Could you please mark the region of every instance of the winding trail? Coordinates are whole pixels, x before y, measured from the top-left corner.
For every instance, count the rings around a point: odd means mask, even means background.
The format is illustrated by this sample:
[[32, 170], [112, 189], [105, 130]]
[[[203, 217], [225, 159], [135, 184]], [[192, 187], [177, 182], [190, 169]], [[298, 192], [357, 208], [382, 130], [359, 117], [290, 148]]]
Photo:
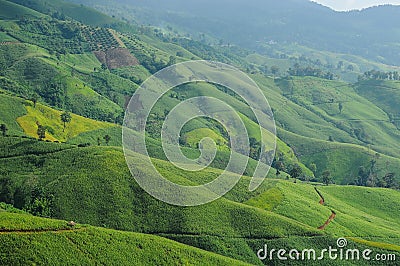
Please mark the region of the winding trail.
[[[336, 213], [334, 210], [331, 210], [332, 213], [331, 214], [329, 218], [328, 218], [324, 224], [317, 228], [319, 230], [325, 230], [328, 225], [335, 219], [337, 214]], [[324, 205], [325, 205], [325, 200], [323, 196], [317, 188], [318, 187], [314, 187], [315, 191], [317, 192], [320, 197], [320, 199], [319, 204]]]
[[336, 212], [332, 210], [332, 214], [331, 215], [328, 219], [322, 226], [318, 227], [319, 230], [325, 230], [328, 225], [336, 218]]
[[323, 196], [318, 190], [315, 186], [314, 188], [316, 192], [317, 192], [320, 197], [320, 199], [319, 204], [324, 205], [325, 205], [325, 200]]
[[79, 228], [75, 229], [69, 228], [65, 228], [63, 229], [50, 229], [24, 230], [0, 230], [0, 235], [3, 234], [28, 234], [45, 233], [50, 232], [55, 233], [72, 232], [83, 231], [87, 229], [85, 228]]

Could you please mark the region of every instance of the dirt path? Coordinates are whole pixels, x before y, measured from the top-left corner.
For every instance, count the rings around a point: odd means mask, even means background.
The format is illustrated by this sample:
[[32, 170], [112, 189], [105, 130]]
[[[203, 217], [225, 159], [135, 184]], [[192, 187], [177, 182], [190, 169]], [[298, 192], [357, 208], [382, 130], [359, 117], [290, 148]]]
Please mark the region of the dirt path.
[[79, 228], [75, 229], [71, 228], [66, 228], [64, 229], [47, 229], [29, 230], [0, 230], [0, 235], [3, 234], [26, 234], [45, 233], [50, 232], [57, 233], [70, 232], [83, 231], [87, 229], [85, 228]]
[[[332, 214], [330, 216], [326, 221], [324, 224], [317, 228], [320, 230], [325, 230], [328, 225], [335, 219], [337, 214], [336, 213], [335, 211], [331, 210]], [[314, 187], [315, 191], [317, 192], [320, 197], [320, 199], [319, 204], [324, 205], [325, 205], [325, 200], [322, 194], [318, 191], [317, 187]]]
[[325, 200], [323, 196], [318, 190], [315, 186], [314, 188], [316, 192], [317, 192], [320, 197], [320, 199], [319, 204], [324, 205], [325, 205]]
[[322, 226], [318, 227], [319, 230], [325, 230], [326, 227], [334, 220], [336, 216], [336, 212], [332, 210], [332, 214], [331, 215], [328, 219]]

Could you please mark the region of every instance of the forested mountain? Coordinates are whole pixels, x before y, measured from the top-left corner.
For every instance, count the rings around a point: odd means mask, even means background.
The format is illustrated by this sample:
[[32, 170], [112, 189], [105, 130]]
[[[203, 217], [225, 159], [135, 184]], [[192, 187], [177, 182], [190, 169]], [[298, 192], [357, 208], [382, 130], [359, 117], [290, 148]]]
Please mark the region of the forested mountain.
[[75, 2], [88, 4], [110, 14], [137, 21], [142, 24], [149, 24], [162, 27], [170, 26], [188, 32], [198, 38], [201, 33], [215, 38], [218, 42], [221, 38], [225, 43], [237, 44], [259, 52], [265, 53], [272, 49], [286, 51], [285, 47], [290, 44], [305, 46], [312, 49], [350, 55], [355, 55], [386, 64], [400, 66], [400, 51], [397, 45], [400, 33], [395, 21], [400, 14], [400, 6], [385, 6], [370, 8], [362, 11], [336, 12], [328, 8], [307, 0], [296, 0], [278, 1], [270, 0], [230, 1], [226, 0], [216, 1], [207, 0], [190, 2], [182, 0], [163, 1], [159, 0], [141, 1], [137, 0], [109, 1], [72, 0]]

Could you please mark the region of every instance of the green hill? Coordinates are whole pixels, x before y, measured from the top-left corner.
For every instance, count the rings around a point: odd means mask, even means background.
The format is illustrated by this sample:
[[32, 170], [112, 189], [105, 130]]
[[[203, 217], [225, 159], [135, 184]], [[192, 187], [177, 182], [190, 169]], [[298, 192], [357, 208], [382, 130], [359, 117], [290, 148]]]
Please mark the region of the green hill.
[[22, 5], [19, 5], [6, 0], [1, 0], [0, 2], [1, 8], [2, 6], [0, 13], [0, 19], [18, 19], [24, 17], [42, 18], [44, 15], [31, 9], [27, 8]]
[[386, 113], [389, 118], [390, 122], [397, 127], [399, 127], [399, 119], [398, 115], [400, 110], [399, 109], [398, 103], [400, 99], [400, 82], [395, 81], [371, 80], [358, 82], [354, 86], [356, 91], [361, 95], [368, 99], [369, 101], [374, 103], [382, 109]]
[[84, 225], [77, 225], [72, 228], [68, 226], [66, 221], [39, 218], [20, 213], [10, 213], [0, 209], [0, 246], [2, 251], [0, 255], [0, 264], [5, 265], [43, 264], [64, 265], [86, 265], [103, 264], [108, 265], [112, 264], [127, 265], [164, 265], [181, 264], [202, 265], [206, 264], [221, 265], [247, 265], [246, 263], [201, 250], [160, 237], [144, 234], [125, 232]]
[[[47, 264], [199, 265], [217, 265], [264, 264], [257, 257], [257, 251], [265, 245], [277, 248], [309, 248], [322, 249], [335, 245], [338, 237], [347, 237], [350, 248], [369, 249], [376, 253], [392, 253], [400, 256], [399, 191], [395, 190], [400, 176], [399, 134], [397, 120], [399, 83], [392, 81], [361, 81], [355, 84], [313, 77], [269, 77], [263, 69], [266, 57], [254, 55], [239, 47], [208, 44], [206, 40], [196, 41], [171, 30], [125, 24], [91, 9], [61, 1], [0, 0], [6, 8], [0, 15], [0, 123], [7, 126], [0, 139], [0, 265]], [[175, 63], [193, 59], [205, 59], [225, 62], [247, 71], [260, 87], [272, 107], [277, 127], [277, 147], [273, 167], [257, 191], [248, 191], [251, 176], [256, 166], [260, 147], [272, 148], [271, 143], [261, 139], [261, 131], [271, 138], [269, 130], [259, 128], [253, 113], [243, 99], [227, 88], [202, 82], [191, 83], [175, 88], [163, 96], [154, 107], [147, 123], [146, 142], [150, 157], [157, 169], [169, 180], [182, 185], [195, 186], [210, 182], [221, 174], [230, 159], [230, 142], [227, 130], [213, 119], [199, 118], [188, 122], [180, 132], [180, 149], [188, 158], [197, 158], [200, 154], [198, 141], [207, 136], [216, 140], [218, 151], [210, 167], [198, 172], [180, 170], [168, 161], [162, 147], [160, 129], [169, 111], [183, 101], [196, 96], [210, 96], [226, 102], [236, 110], [248, 131], [251, 144], [251, 153], [245, 174], [231, 191], [214, 202], [196, 207], [177, 207], [162, 202], [152, 197], [139, 186], [128, 169], [122, 146], [121, 126], [126, 106], [133, 92], [153, 73]], [[144, 155], [131, 152], [127, 155], [135, 175], [149, 179], [152, 174]], [[126, 65], [115, 62], [110, 66], [103, 62], [118, 60], [118, 56], [110, 59], [106, 49], [117, 47], [138, 62]], [[38, 140], [38, 124], [47, 128], [46, 139]], [[328, 173], [336, 185], [322, 186], [322, 177]], [[301, 170], [299, 177], [293, 180], [288, 174], [299, 165]], [[64, 125], [60, 115], [67, 110], [72, 120]], [[72, 228], [63, 220], [79, 222]], [[332, 261], [324, 260], [319, 265], [334, 265]], [[303, 261], [294, 261], [288, 265], [304, 265]], [[291, 59], [282, 59], [284, 64], [288, 67]], [[237, 78], [231, 78], [240, 85], [243, 81]], [[388, 188], [367, 188], [360, 185]], [[371, 261], [362, 264], [376, 265]]]
[[[375, 178], [381, 178], [391, 172], [398, 173], [399, 169], [399, 158], [383, 155], [369, 148], [353, 144], [347, 144], [343, 143], [319, 140], [314, 138], [309, 138], [301, 136], [285, 131], [280, 131], [279, 135], [281, 139], [290, 144], [292, 148], [296, 150], [296, 154], [303, 163], [308, 166], [314, 163], [317, 165], [316, 175], [321, 176], [323, 172], [327, 170], [331, 171], [334, 181], [338, 184], [353, 184], [359, 177], [361, 168], [372, 170]], [[374, 162], [373, 166], [371, 162]]]
[[74, 19], [85, 24], [93, 26], [102, 26], [114, 23], [118, 21], [97, 11], [93, 9], [86, 7], [82, 5], [77, 5], [66, 2], [65, 1], [55, 0], [50, 1], [42, 0], [29, 1], [25, 0], [6, 0], [9, 2], [13, 2], [20, 5], [25, 6], [29, 8], [38, 12], [50, 15], [52, 15], [57, 12], [61, 19], [66, 16]]
[[[382, 209], [378, 204], [376, 208], [360, 208], [364, 198], [346, 200], [345, 196], [347, 189], [356, 191], [360, 194], [369, 193], [386, 198], [385, 206], [393, 206], [400, 194], [392, 190], [369, 190], [364, 188], [336, 187], [319, 188], [326, 199], [326, 206], [318, 205], [319, 197], [312, 185], [300, 184], [276, 180], [266, 180], [260, 189], [253, 193], [246, 192], [248, 179], [244, 178], [226, 197], [206, 205], [188, 208], [174, 207], [154, 199], [141, 189], [131, 177], [121, 150], [110, 147], [98, 147], [80, 148], [36, 141], [35, 145], [16, 138], [2, 138], [4, 146], [20, 144], [20, 154], [25, 154], [23, 147], [29, 144], [29, 151], [33, 154], [19, 157], [4, 155], [0, 162], [3, 171], [12, 172], [6, 182], [3, 178], [2, 184], [8, 184], [9, 200], [13, 201], [15, 206], [33, 211], [38, 214], [49, 213], [51, 216], [109, 228], [158, 235], [237, 259], [258, 264], [255, 255], [256, 247], [262, 246], [264, 242], [279, 244], [275, 239], [289, 238], [296, 244], [306, 240], [313, 247], [320, 247], [343, 235], [370, 241], [373, 232], [375, 243], [380, 243], [384, 250], [384, 243], [396, 245], [396, 240], [400, 235], [396, 219], [391, 217], [390, 208]], [[157, 167], [172, 181], [187, 184], [199, 184], [215, 178], [219, 170], [209, 169], [200, 175], [196, 173], [191, 175], [174, 170], [165, 161], [155, 160]], [[332, 208], [337, 212], [337, 218], [324, 232], [316, 230], [329, 216]], [[133, 154], [136, 172], [146, 176], [147, 170], [143, 166], [141, 155]], [[272, 207], [264, 207], [265, 202], [275, 202]], [[49, 151], [43, 151], [46, 146]]]
[[0, 111], [0, 122], [6, 124], [8, 128], [7, 134], [12, 135], [28, 136], [33, 138], [37, 138], [38, 123], [46, 127], [47, 131], [45, 140], [58, 141], [66, 141], [86, 132], [90, 132], [100, 129], [109, 129], [118, 127], [114, 124], [97, 121], [73, 114], [71, 114], [71, 122], [66, 124], [66, 128], [64, 129], [61, 119], [61, 111], [55, 110], [49, 107], [39, 103], [35, 105], [30, 101], [8, 95], [3, 92], [0, 96], [0, 101], [3, 107]]
[[[330, 124], [335, 128], [341, 130], [341, 134], [334, 134], [331, 129], [327, 129], [324, 140], [328, 139], [326, 135], [330, 134], [336, 141], [367, 145], [371, 145], [373, 149], [391, 156], [398, 157], [398, 140], [400, 136], [398, 130], [391, 122], [387, 113], [377, 105], [377, 101], [365, 99], [361, 96], [348, 84], [341, 82], [324, 80], [310, 77], [311, 78], [294, 78], [290, 80], [283, 80], [278, 82], [283, 95], [299, 105], [312, 112]], [[387, 94], [380, 94], [381, 99], [387, 99], [392, 98]], [[308, 132], [294, 132], [299, 133], [304, 136], [311, 136]], [[363, 90], [368, 90], [369, 86], [363, 86]], [[325, 130], [319, 129], [320, 134]], [[322, 138], [322, 135], [316, 138]]]

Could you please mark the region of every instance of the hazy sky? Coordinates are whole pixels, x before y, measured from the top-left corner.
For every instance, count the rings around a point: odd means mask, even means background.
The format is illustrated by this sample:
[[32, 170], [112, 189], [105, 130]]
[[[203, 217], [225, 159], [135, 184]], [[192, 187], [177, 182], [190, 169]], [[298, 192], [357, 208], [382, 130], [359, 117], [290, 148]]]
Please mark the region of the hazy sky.
[[341, 10], [341, 11], [345, 10], [360, 9], [372, 6], [386, 4], [400, 5], [400, 0], [314, 0], [312, 1], [317, 2], [326, 6], [328, 6], [336, 10]]

